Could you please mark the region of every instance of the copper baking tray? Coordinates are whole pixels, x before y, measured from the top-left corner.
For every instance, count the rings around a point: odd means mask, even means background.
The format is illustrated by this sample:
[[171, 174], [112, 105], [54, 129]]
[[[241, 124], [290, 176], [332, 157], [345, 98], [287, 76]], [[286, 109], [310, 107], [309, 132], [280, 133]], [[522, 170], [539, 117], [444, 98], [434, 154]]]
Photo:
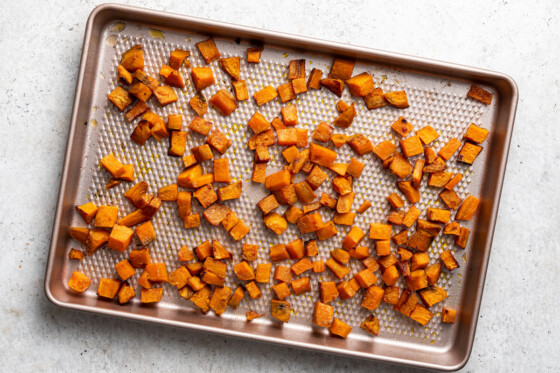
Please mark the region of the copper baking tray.
[[[457, 370], [466, 364], [472, 348], [498, 208], [518, 97], [516, 84], [510, 77], [496, 72], [366, 48], [145, 9], [109, 4], [95, 8], [87, 23], [45, 280], [45, 291], [49, 300], [62, 307], [111, 316], [209, 332], [374, 360], [444, 370]], [[247, 47], [265, 45], [260, 65], [242, 64], [242, 77], [248, 81], [250, 95], [265, 84], [279, 85], [285, 82], [288, 60], [306, 58], [308, 72], [315, 66], [327, 72], [334, 55], [358, 59], [354, 72], [370, 71], [383, 90], [406, 89], [412, 106], [402, 111], [387, 107], [372, 111], [366, 110], [362, 100], [352, 99], [346, 91], [343, 99], [356, 101], [358, 115], [349, 131], [366, 133], [374, 143], [393, 137], [388, 126], [401, 114], [419, 128], [429, 123], [441, 134], [436, 150], [451, 137], [461, 137], [466, 127], [473, 122], [488, 128], [491, 134], [474, 166], [453, 166], [466, 176], [456, 189], [461, 197], [470, 193], [481, 197], [480, 213], [468, 226], [473, 231], [468, 247], [463, 251], [441, 236], [431, 247], [430, 256], [434, 261], [444, 248], [451, 248], [462, 267], [452, 273], [445, 273], [439, 284], [450, 293], [444, 305], [459, 310], [456, 325], [442, 324], [438, 307], [433, 308], [436, 314], [425, 328], [382, 304], [375, 312], [381, 323], [381, 333], [375, 338], [357, 327], [367, 314], [356, 298], [335, 305], [337, 316], [355, 327], [347, 340], [331, 337], [325, 329], [313, 327], [309, 320], [318, 291], [290, 299], [295, 311], [289, 324], [281, 325], [268, 316], [247, 323], [243, 313], [250, 308], [266, 314], [271, 296], [269, 284], [262, 287], [263, 299], [245, 300], [237, 311], [228, 310], [223, 316], [205, 315], [165, 283], [163, 300], [156, 306], [143, 306], [136, 300], [125, 306], [98, 298], [95, 293], [99, 277], [116, 277], [113, 265], [127, 255], [102, 249], [80, 263], [68, 260], [68, 251], [78, 243], [68, 237], [68, 227], [82, 224], [74, 206], [90, 200], [97, 204], [114, 203], [124, 214], [131, 210], [120, 198], [127, 187], [124, 183], [108, 191], [103, 188], [108, 178], [98, 165], [101, 157], [111, 152], [136, 166], [136, 178], [149, 181], [152, 191], [165, 184], [173, 183], [181, 169], [180, 162], [165, 155], [167, 144], [153, 141], [141, 149], [128, 140], [134, 125], [126, 123], [122, 115], [107, 103], [106, 96], [115, 86], [115, 69], [121, 52], [140, 42], [145, 48], [148, 73], [154, 76], [171, 51], [178, 47], [191, 49], [191, 64], [202, 64], [194, 43], [210, 36], [214, 37], [223, 56], [245, 55]], [[233, 116], [223, 117], [211, 109], [207, 116], [237, 143], [226, 155], [232, 159], [233, 176], [243, 181], [249, 192], [230, 206], [251, 225], [253, 231], [243, 240], [260, 244], [259, 261], [266, 261], [269, 245], [290, 241], [299, 235], [292, 227], [279, 238], [266, 232], [254, 205], [264, 195], [260, 187], [250, 185], [252, 153], [244, 148], [247, 138], [246, 123], [257, 107], [252, 100], [241, 104]], [[234, 252], [234, 263], [239, 261], [241, 243], [234, 242], [221, 230], [213, 229], [205, 223], [196, 231], [183, 229], [173, 204], [165, 204], [154, 220], [159, 239], [150, 248], [153, 259], [165, 262], [170, 269], [177, 267], [176, 250], [183, 244], [193, 246], [215, 236]], [[365, 226], [370, 222], [383, 220], [389, 210], [385, 198], [396, 183], [370, 154], [365, 156], [366, 170], [357, 184], [357, 204], [367, 197], [374, 205], [357, 223]], [[299, 95], [300, 125], [313, 130], [319, 121], [331, 121], [335, 115], [336, 96], [324, 89]], [[189, 81], [177, 104], [154, 109], [161, 115], [179, 111], [188, 120], [192, 115], [187, 103], [194, 92]], [[71, 271], [82, 270], [93, 279], [89, 291], [79, 295], [69, 290], [67, 284]], [[465, 97], [473, 82], [494, 93], [493, 103], [488, 106]], [[215, 61], [212, 66], [218, 83], [207, 92], [207, 97], [219, 88], [230, 88], [229, 80]], [[325, 259], [331, 249], [338, 245], [348, 229], [340, 228], [341, 234], [321, 246], [320, 258]], [[421, 206], [438, 206], [437, 193], [423, 186]], [[258, 109], [270, 119], [279, 114], [281, 103], [273, 102]], [[276, 152], [271, 167], [281, 167], [281, 158]], [[339, 150], [341, 159], [349, 159], [350, 150]], [[188, 148], [198, 141], [196, 136], [189, 136]], [[136, 286], [138, 274], [130, 280]], [[327, 272], [319, 278], [330, 278]]]

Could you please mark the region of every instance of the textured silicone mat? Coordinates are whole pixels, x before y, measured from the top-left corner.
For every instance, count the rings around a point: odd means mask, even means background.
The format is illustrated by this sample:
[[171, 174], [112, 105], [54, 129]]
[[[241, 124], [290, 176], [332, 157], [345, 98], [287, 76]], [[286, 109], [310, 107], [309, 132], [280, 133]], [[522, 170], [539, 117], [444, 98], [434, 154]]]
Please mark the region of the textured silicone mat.
[[[149, 193], [156, 193], [161, 186], [176, 183], [176, 177], [183, 170], [182, 159], [167, 156], [168, 140], [156, 141], [153, 137], [142, 148], [128, 139], [137, 122], [127, 123], [123, 115], [105, 97], [116, 85], [116, 68], [122, 52], [136, 44], [143, 45], [147, 74], [158, 78], [159, 69], [175, 48], [190, 50], [191, 66], [206, 66], [194, 44], [209, 37], [192, 32], [152, 29], [144, 25], [129, 22], [108, 24], [100, 36], [105, 42], [96, 72], [95, 93], [88, 123], [88, 138], [83, 160], [77, 203], [93, 202], [97, 205], [110, 204], [118, 206], [120, 218], [134, 209], [122, 195], [133, 183], [123, 183], [113, 189], [104, 190], [110, 175], [99, 166], [99, 159], [112, 152], [124, 163], [135, 165], [136, 181], [145, 180], [150, 184]], [[257, 263], [269, 262], [269, 248], [278, 243], [287, 243], [300, 237], [297, 227], [292, 225], [279, 237], [265, 229], [256, 203], [266, 195], [263, 185], [250, 182], [254, 153], [245, 146], [252, 134], [246, 124], [255, 111], [259, 111], [269, 120], [280, 115], [281, 103], [278, 99], [259, 107], [252, 98], [242, 102], [232, 115], [224, 117], [210, 106], [205, 117], [230, 138], [233, 144], [223, 157], [229, 158], [232, 179], [244, 181], [242, 198], [224, 203], [251, 227], [250, 233], [240, 242], [235, 242], [223, 228], [212, 227], [202, 219], [201, 228], [187, 230], [178, 216], [176, 203], [164, 202], [153, 220], [158, 240], [149, 246], [152, 262], [165, 262], [169, 271], [178, 268], [177, 251], [183, 244], [192, 248], [207, 240], [218, 239], [233, 253], [234, 259], [228, 262], [227, 285], [233, 288], [238, 284], [231, 267], [241, 260], [242, 242], [260, 245]], [[486, 106], [465, 97], [471, 82], [419, 74], [358, 61], [353, 74], [365, 71], [373, 74], [376, 85], [388, 91], [405, 89], [411, 106], [403, 111], [388, 106], [368, 112], [363, 100], [352, 96], [345, 90], [342, 99], [356, 104], [357, 115], [352, 125], [346, 130], [335, 128], [335, 133], [363, 133], [375, 144], [383, 140], [399, 141], [389, 126], [400, 116], [404, 116], [417, 130], [429, 124], [441, 135], [432, 145], [437, 152], [452, 136], [461, 139], [469, 123], [475, 123], [491, 130], [491, 121], [496, 105]], [[451, 249], [461, 267], [451, 274], [444, 269], [438, 284], [449, 292], [449, 299], [431, 308], [435, 315], [425, 327], [402, 315], [383, 303], [373, 313], [380, 319], [381, 331], [376, 338], [359, 329], [359, 325], [371, 312], [360, 306], [363, 290], [349, 300], [333, 302], [336, 316], [355, 328], [347, 339], [369, 340], [373, 338], [445, 347], [457, 331], [457, 325], [442, 325], [440, 315], [441, 305], [459, 310], [464, 289], [461, 280], [468, 265], [470, 245], [464, 250], [454, 246], [452, 239], [439, 235], [429, 250], [431, 262], [437, 260], [444, 249]], [[307, 77], [312, 68], [321, 69], [326, 76], [333, 57], [266, 45], [260, 64], [247, 64], [242, 57], [240, 78], [246, 80], [250, 96], [267, 85], [278, 86], [287, 82], [288, 63], [292, 59], [305, 58]], [[384, 170], [376, 156], [371, 153], [360, 158], [366, 165], [362, 176], [354, 181], [355, 198], [353, 212], [367, 199], [373, 205], [365, 214], [356, 216], [356, 224], [367, 233], [371, 222], [385, 222], [390, 210], [386, 198], [392, 192], [397, 192], [396, 179], [389, 171]], [[292, 103], [297, 104], [299, 127], [308, 129], [309, 137], [321, 120], [330, 123], [337, 115], [336, 102], [340, 99], [325, 88], [301, 94]], [[138, 246], [136, 240], [124, 254], [104, 248], [77, 264], [70, 262], [68, 267], [82, 271], [92, 278], [92, 286], [83, 296], [95, 298], [98, 281], [103, 277], [118, 278], [113, 265], [128, 256], [129, 249]], [[327, 330], [311, 326], [311, 317], [314, 303], [319, 296], [317, 281], [335, 280], [328, 270], [320, 274], [303, 274], [311, 277], [313, 291], [300, 296], [291, 295], [287, 300], [292, 304], [293, 314], [289, 324], [283, 326], [306, 332], [327, 334]], [[164, 118], [170, 113], [182, 113], [184, 130], [194, 115], [187, 102], [195, 93], [190, 78], [190, 71], [185, 66], [179, 69], [186, 83], [185, 90], [175, 89], [180, 101], [160, 109], [153, 98], [147, 103], [151, 109]], [[463, 173], [464, 177], [455, 189], [462, 199], [468, 194], [479, 195], [482, 174], [476, 171], [487, 161], [485, 149], [472, 167], [455, 162], [456, 154], [448, 163], [450, 171]], [[227, 310], [221, 317], [243, 319], [250, 308], [267, 316], [253, 321], [267, 326], [273, 323], [269, 313], [269, 302], [272, 297], [271, 284], [258, 284], [264, 296], [254, 300], [246, 296], [237, 311]], [[249, 41], [216, 37], [215, 41], [223, 57], [236, 56], [245, 57], [246, 49], [253, 46]], [[157, 307], [179, 308], [199, 312], [191, 302], [180, 298], [175, 287], [164, 283], [164, 295]], [[424, 219], [426, 207], [444, 207], [438, 197], [439, 188], [428, 187], [424, 178], [421, 190], [421, 200], [417, 205], [423, 212]], [[231, 80], [215, 61], [210, 64], [217, 82], [203, 91], [207, 99], [222, 87], [231, 91]], [[319, 256], [313, 259], [328, 260], [330, 250], [337, 248], [351, 227], [337, 226], [339, 233], [333, 238], [319, 243]], [[280, 153], [283, 147], [273, 145], [271, 152], [273, 160], [268, 165], [267, 174], [282, 168], [285, 162]], [[346, 145], [337, 150], [337, 162], [347, 162], [356, 154]], [[205, 138], [190, 131], [187, 142], [187, 149], [204, 143]], [[315, 192], [319, 196], [324, 192], [335, 195], [329, 179]], [[351, 260], [352, 274], [364, 268], [359, 261]], [[323, 221], [331, 220], [333, 212], [321, 207]], [[375, 254], [373, 242], [366, 237], [360, 245], [370, 246], [370, 253]], [[129, 280], [139, 294], [138, 273]], [[71, 225], [84, 226], [76, 212]], [[212, 172], [212, 161], [203, 163], [205, 171]], [[202, 213], [203, 209], [193, 200], [193, 211]], [[305, 240], [314, 238], [314, 233], [301, 237]], [[211, 312], [201, 318], [217, 317]], [[73, 240], [66, 250], [78, 245]], [[381, 273], [377, 270], [376, 275], [381, 285]], [[282, 213], [287, 206], [281, 206], [277, 211]], [[474, 222], [468, 222], [465, 226], [472, 228]]]

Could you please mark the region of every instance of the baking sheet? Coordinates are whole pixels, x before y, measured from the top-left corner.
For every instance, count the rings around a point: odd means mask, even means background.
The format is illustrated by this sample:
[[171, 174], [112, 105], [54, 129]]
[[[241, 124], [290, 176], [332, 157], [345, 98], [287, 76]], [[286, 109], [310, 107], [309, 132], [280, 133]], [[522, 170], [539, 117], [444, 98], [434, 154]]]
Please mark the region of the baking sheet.
[[[342, 100], [356, 103], [357, 115], [349, 130], [335, 129], [335, 133], [364, 133], [375, 144], [386, 139], [397, 142], [389, 126], [402, 114], [417, 129], [429, 124], [441, 134], [433, 146], [437, 152], [451, 137], [461, 138], [470, 122], [481, 125], [492, 132], [474, 166], [461, 165], [453, 158], [448, 162], [451, 171], [464, 173], [464, 178], [455, 189], [462, 199], [468, 194], [483, 196], [479, 218], [464, 224], [473, 231], [466, 250], [455, 247], [450, 238], [439, 236], [429, 250], [432, 263], [444, 249], [451, 249], [461, 267], [451, 273], [444, 270], [438, 284], [448, 291], [449, 298], [430, 309], [436, 314], [425, 328], [383, 303], [374, 313], [382, 324], [379, 336], [375, 338], [360, 329], [359, 325], [370, 312], [360, 306], [362, 292], [347, 301], [334, 301], [335, 316], [353, 326], [353, 331], [345, 341], [330, 337], [326, 329], [311, 326], [311, 314], [319, 293], [316, 285], [311, 293], [288, 298], [294, 310], [290, 323], [281, 326], [269, 316], [270, 284], [258, 284], [264, 296], [258, 300], [244, 299], [237, 311], [227, 310], [219, 320], [211, 313], [204, 315], [190, 302], [179, 297], [174, 287], [164, 283], [164, 295], [157, 308], [141, 306], [138, 298], [129, 306], [119, 306], [97, 298], [96, 289], [99, 278], [117, 276], [113, 265], [129, 255], [103, 248], [78, 264], [67, 259], [67, 252], [80, 244], [64, 236], [69, 226], [84, 226], [73, 206], [91, 201], [97, 205], [112, 204], [119, 207], [119, 217], [133, 210], [121, 194], [133, 184], [125, 183], [107, 191], [105, 185], [110, 176], [99, 165], [99, 160], [112, 151], [122, 162], [135, 164], [136, 180], [147, 180], [152, 194], [161, 186], [174, 183], [183, 168], [181, 159], [167, 156], [168, 141], [155, 142], [152, 138], [141, 148], [128, 139], [136, 123], [127, 123], [123, 116], [105, 97], [116, 85], [116, 68], [122, 52], [136, 44], [143, 44], [147, 73], [155, 77], [172, 50], [178, 48], [191, 50], [191, 66], [206, 66], [194, 44], [212, 35], [223, 57], [244, 56], [246, 49], [255, 45], [255, 38], [235, 33], [214, 22], [181, 18], [190, 22], [188, 27], [171, 27], [171, 17], [180, 21], [180, 17], [120, 6], [106, 6], [93, 13], [88, 29], [95, 28], [96, 48], [85, 45], [72, 125], [77, 127], [70, 134], [66, 165], [46, 280], [47, 294], [57, 304], [138, 319], [144, 316], [158, 322], [219, 332], [370, 358], [444, 369], [456, 368], [466, 360], [472, 341], [497, 204], [497, 199], [484, 199], [488, 192], [500, 194], [501, 176], [492, 172], [492, 160], [499, 157], [502, 176], [513, 117], [505, 117], [504, 110], [516, 105], [516, 93], [507, 95], [499, 84], [490, 84], [489, 72], [484, 87], [494, 93], [494, 102], [489, 106], [466, 98], [473, 73], [452, 65], [455, 75], [425, 63], [424, 69], [407, 69], [402, 66], [419, 62], [404, 60], [388, 65], [372, 52], [356, 64], [354, 75], [368, 70], [384, 91], [406, 89], [411, 106], [403, 111], [389, 107], [368, 111], [362, 99], [352, 98], [345, 89]], [[245, 124], [256, 110], [270, 119], [280, 115], [281, 102], [277, 100], [259, 107], [251, 100], [242, 102], [232, 115], [225, 118], [211, 107], [205, 117], [230, 138], [233, 144], [223, 157], [230, 158], [230, 171], [234, 180], [243, 180], [243, 198], [225, 203], [251, 226], [251, 231], [242, 242], [259, 244], [258, 263], [269, 261], [268, 249], [278, 243], [286, 243], [301, 237], [293, 224], [280, 237], [268, 232], [255, 205], [266, 194], [262, 185], [250, 183], [254, 153], [245, 147], [251, 133]], [[234, 258], [228, 265], [228, 287], [236, 287], [232, 266], [241, 260], [241, 242], [235, 243], [222, 228], [213, 228], [203, 220], [200, 230], [186, 230], [177, 214], [176, 203], [164, 202], [153, 221], [159, 239], [149, 247], [152, 261], [166, 263], [169, 271], [178, 267], [177, 252], [182, 245], [192, 247], [215, 237], [232, 251]], [[328, 72], [334, 54], [316, 52], [321, 42], [308, 40], [309, 49], [291, 48], [260, 35], [266, 42], [260, 65], [248, 64], [242, 59], [241, 79], [246, 79], [250, 95], [268, 84], [276, 87], [287, 82], [287, 65], [291, 59], [305, 58], [307, 76], [313, 67]], [[365, 214], [357, 216], [356, 222], [366, 233], [370, 222], [384, 222], [389, 212], [386, 196], [397, 190], [395, 176], [382, 169], [380, 161], [371, 153], [360, 158], [366, 165], [361, 177], [354, 182], [355, 195], [354, 210], [367, 198], [373, 205]], [[308, 128], [309, 136], [320, 121], [331, 122], [338, 114], [335, 106], [339, 98], [325, 88], [297, 95], [299, 128]], [[180, 70], [187, 84], [185, 90], [176, 89], [180, 101], [159, 109], [152, 98], [150, 108], [164, 118], [170, 113], [183, 113], [184, 129], [193, 116], [187, 102], [195, 94], [186, 67]], [[92, 278], [90, 289], [80, 296], [74, 296], [65, 284], [73, 270], [81, 270]], [[330, 250], [338, 248], [350, 227], [337, 226], [339, 233], [335, 238], [319, 243], [319, 259], [328, 260]], [[220, 88], [231, 89], [230, 79], [215, 61], [211, 64], [217, 83], [203, 91], [207, 99]], [[439, 189], [427, 187], [424, 180], [419, 208], [442, 207], [438, 197]], [[442, 324], [439, 313], [442, 305], [460, 311], [456, 325]], [[267, 174], [284, 165], [279, 146], [274, 146]], [[246, 325], [245, 313], [249, 308], [268, 315]], [[339, 162], [348, 162], [354, 154], [347, 145], [337, 150]], [[204, 142], [203, 136], [188, 133], [187, 150]], [[310, 275], [313, 283], [335, 279], [328, 271]], [[327, 181], [316, 193], [335, 194]], [[353, 259], [350, 265], [353, 274], [364, 267]], [[67, 301], [53, 295], [52, 286], [64, 293]], [[330, 220], [332, 212], [320, 209], [324, 221]], [[139, 273], [128, 281], [137, 289]], [[373, 249], [371, 240], [366, 238], [362, 243]], [[202, 208], [193, 202], [194, 211], [202, 213]], [[460, 362], [447, 363], [442, 355]], [[216, 32], [211, 32], [200, 23], [214, 27]], [[339, 46], [341, 54], [351, 48]], [[78, 94], [81, 88], [89, 92], [83, 96]], [[211, 162], [205, 162], [205, 169], [211, 169]], [[82, 79], [90, 83], [81, 87]], [[191, 321], [183, 321], [186, 313]], [[312, 233], [302, 238], [312, 239]], [[226, 32], [229, 37], [217, 35]]]

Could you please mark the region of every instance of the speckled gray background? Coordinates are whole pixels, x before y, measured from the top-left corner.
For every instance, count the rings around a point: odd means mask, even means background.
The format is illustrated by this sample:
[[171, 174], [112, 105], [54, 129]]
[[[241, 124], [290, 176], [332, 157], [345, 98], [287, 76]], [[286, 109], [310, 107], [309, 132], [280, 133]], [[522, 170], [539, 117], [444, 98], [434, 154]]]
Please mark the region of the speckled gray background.
[[[519, 84], [520, 102], [473, 353], [464, 371], [560, 371], [559, 299], [558, 295], [560, 243], [558, 227], [560, 198], [557, 191], [560, 180], [556, 168], [560, 161], [558, 106], [560, 99], [560, 5], [553, 0], [528, 7], [527, 3], [473, 1], [437, 8], [422, 1], [379, 2], [293, 1], [272, 2], [240, 0], [234, 1], [136, 1], [139, 6], [310, 36], [492, 69], [511, 75]], [[413, 371], [402, 368], [204, 334], [116, 320], [55, 308], [44, 298], [43, 278], [83, 37], [87, 16], [98, 2], [59, 2], [14, 1], [1, 4], [0, 20], [0, 256], [3, 265], [0, 271], [0, 370], [22, 371], [175, 371], [182, 368], [194, 371], [322, 371]]]

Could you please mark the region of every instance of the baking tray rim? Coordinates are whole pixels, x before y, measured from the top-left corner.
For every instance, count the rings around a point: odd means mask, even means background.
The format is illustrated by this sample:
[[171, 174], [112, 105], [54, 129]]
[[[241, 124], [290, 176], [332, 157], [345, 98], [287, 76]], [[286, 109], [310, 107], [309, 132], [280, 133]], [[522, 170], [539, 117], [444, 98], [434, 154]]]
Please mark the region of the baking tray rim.
[[[95, 7], [90, 14], [87, 21], [77, 80], [60, 184], [45, 274], [44, 289], [47, 299], [53, 304], [63, 308], [120, 318], [212, 333], [318, 351], [401, 365], [407, 365], [446, 371], [456, 371], [465, 366], [471, 355], [492, 243], [508, 157], [519, 94], [517, 85], [513, 78], [506, 74], [474, 67], [392, 52], [281, 32], [241, 25], [126, 5], [107, 3]], [[256, 35], [262, 38], [275, 38], [338, 50], [343, 52], [364, 54], [382, 59], [391, 59], [405, 63], [442, 69], [441, 75], [451, 71], [469, 74], [502, 83], [501, 90], [507, 90], [508, 94], [502, 94], [510, 97], [502, 151], [491, 210], [489, 214], [488, 228], [478, 282], [478, 288], [475, 292], [475, 301], [471, 323], [468, 328], [467, 347], [460, 361], [452, 366], [384, 355], [374, 355], [358, 351], [340, 349], [333, 347], [245, 332], [193, 323], [93, 307], [61, 300], [54, 295], [50, 286], [56, 246], [55, 237], [58, 237], [68, 176], [68, 170], [72, 155], [73, 140], [83, 85], [90, 42], [93, 28], [102, 12], [133, 12], [138, 16], [156, 16], [174, 20]]]

